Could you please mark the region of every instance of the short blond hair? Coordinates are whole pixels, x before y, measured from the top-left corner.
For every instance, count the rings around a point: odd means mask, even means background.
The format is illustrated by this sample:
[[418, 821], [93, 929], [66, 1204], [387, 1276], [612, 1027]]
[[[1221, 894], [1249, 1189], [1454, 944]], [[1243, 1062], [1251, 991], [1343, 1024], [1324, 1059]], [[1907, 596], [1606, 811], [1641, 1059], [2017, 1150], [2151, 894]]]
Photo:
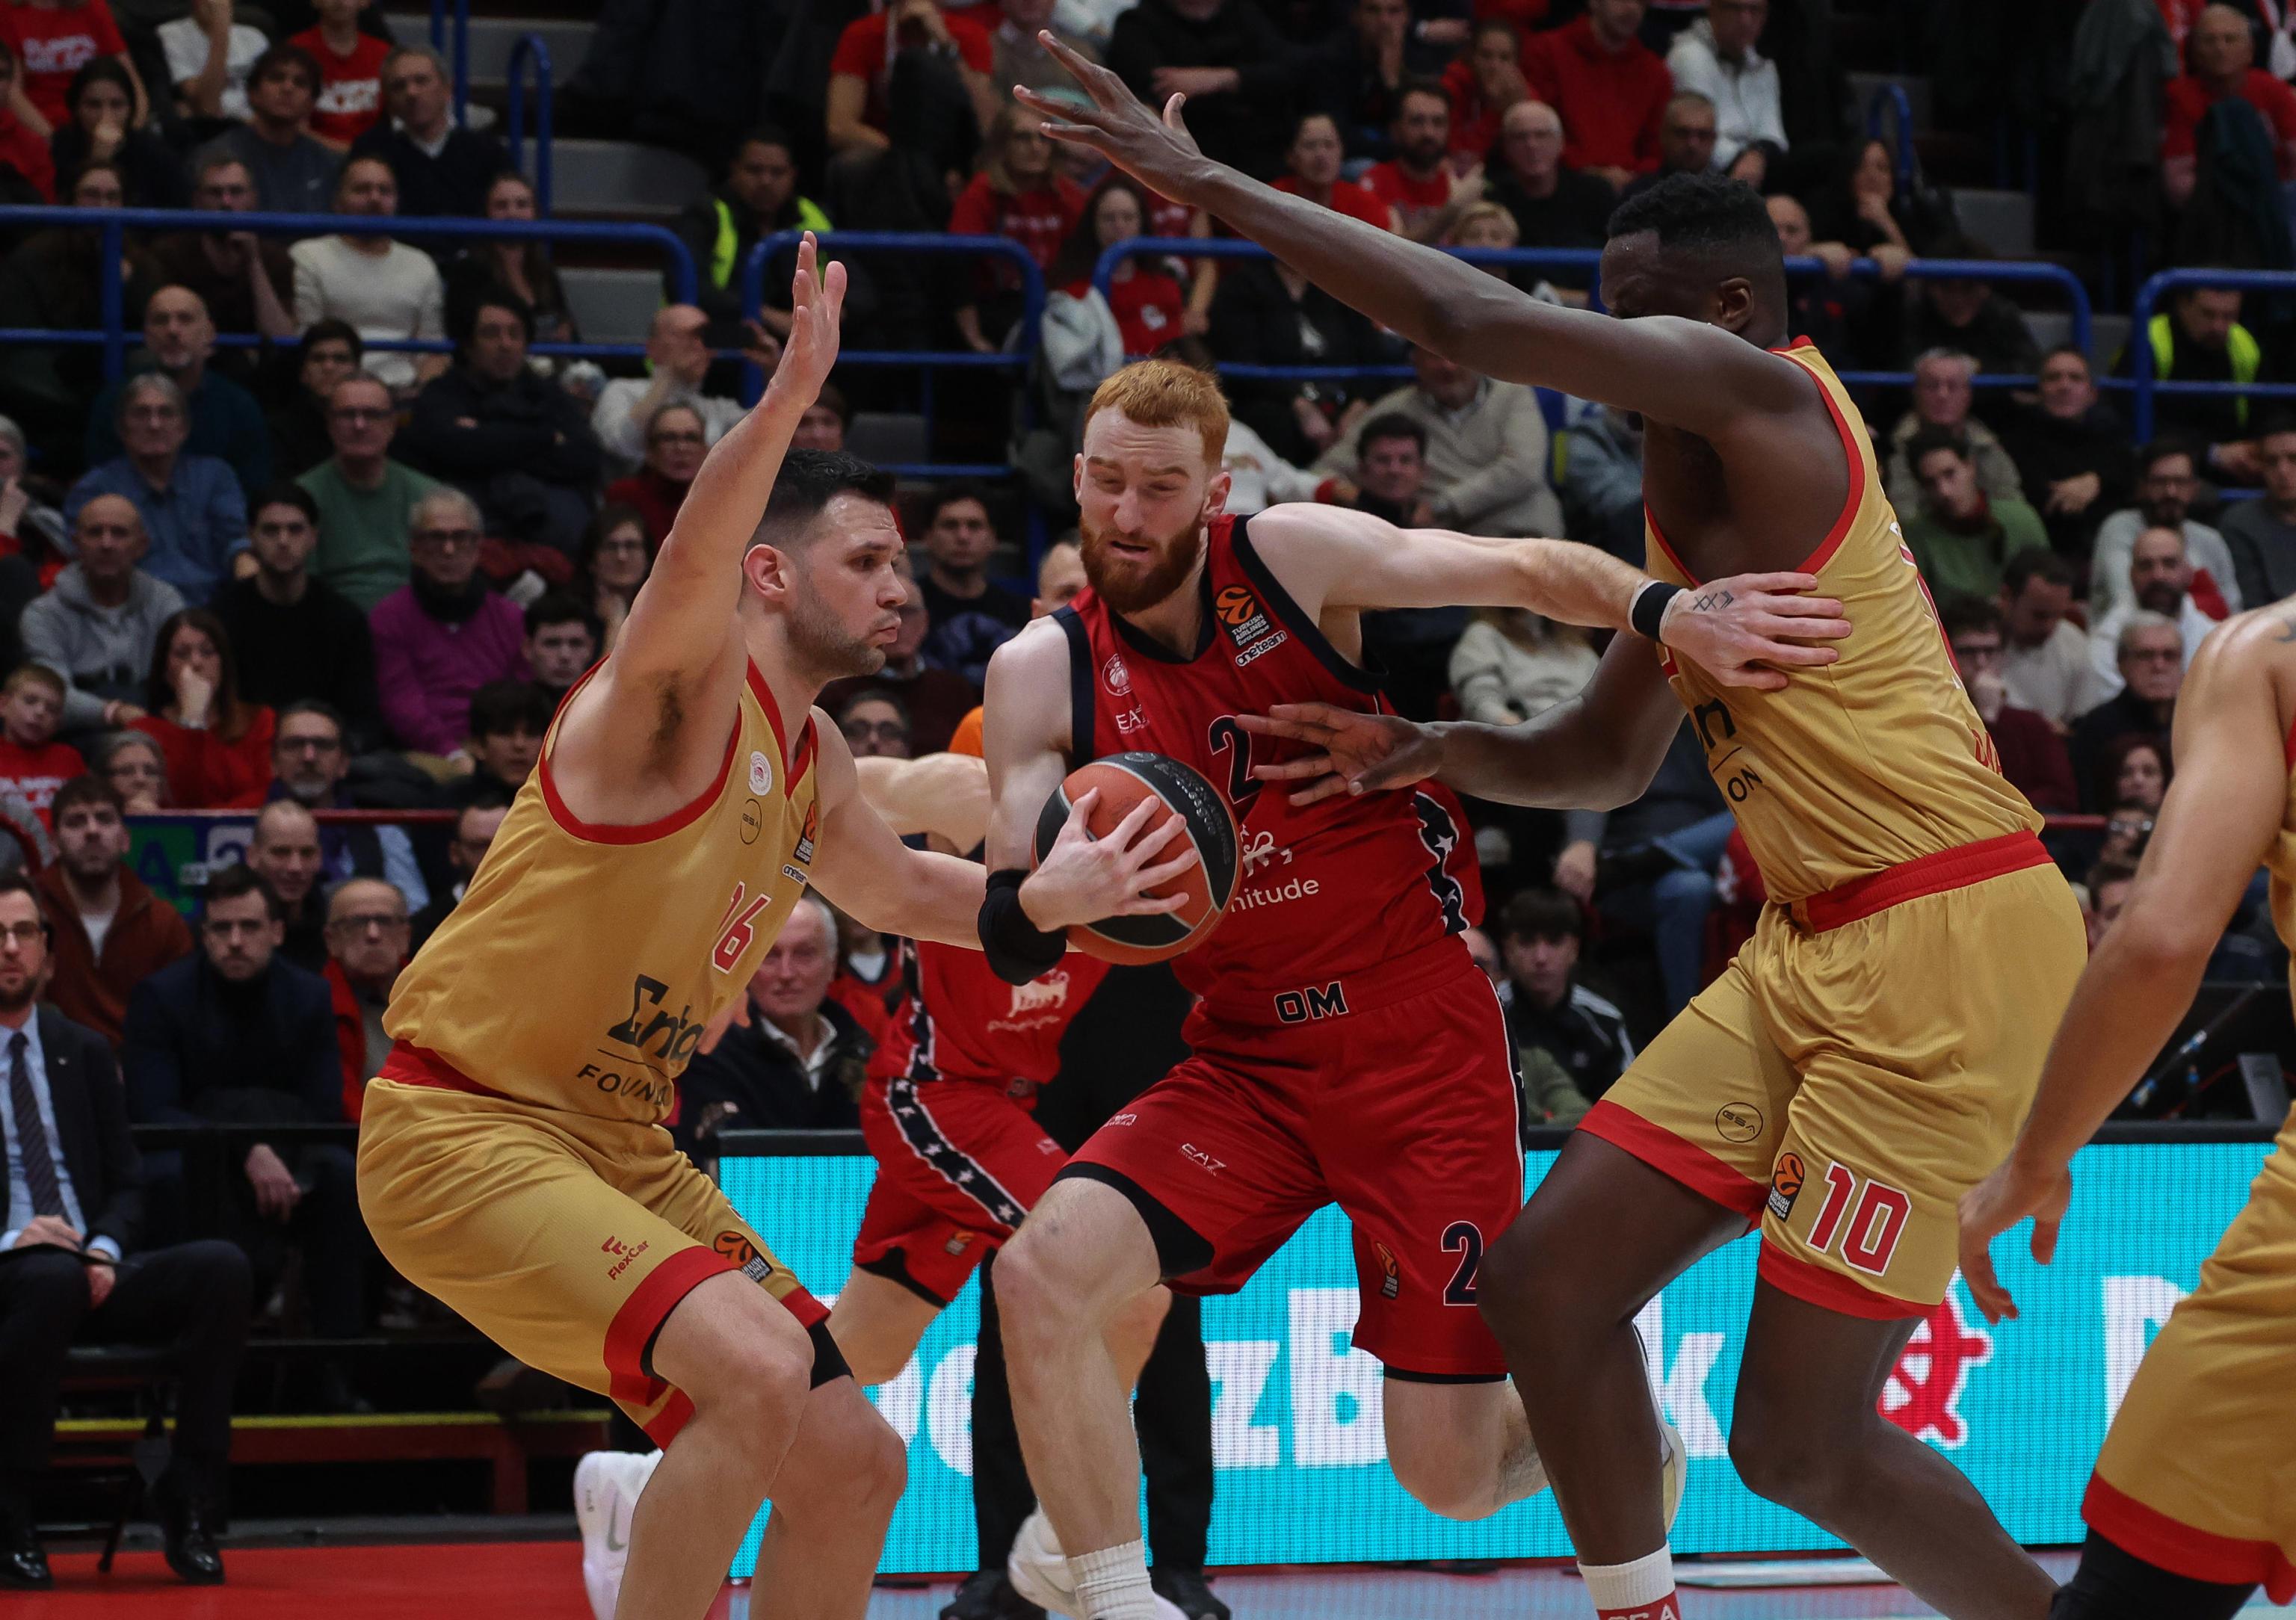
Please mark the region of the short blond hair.
[[1175, 361], [1151, 359], [1129, 364], [1103, 380], [1095, 390], [1084, 415], [1085, 427], [1103, 409], [1114, 409], [1140, 427], [1193, 426], [1201, 435], [1207, 465], [1216, 469], [1222, 463], [1230, 420], [1229, 410], [1217, 379], [1210, 373]]

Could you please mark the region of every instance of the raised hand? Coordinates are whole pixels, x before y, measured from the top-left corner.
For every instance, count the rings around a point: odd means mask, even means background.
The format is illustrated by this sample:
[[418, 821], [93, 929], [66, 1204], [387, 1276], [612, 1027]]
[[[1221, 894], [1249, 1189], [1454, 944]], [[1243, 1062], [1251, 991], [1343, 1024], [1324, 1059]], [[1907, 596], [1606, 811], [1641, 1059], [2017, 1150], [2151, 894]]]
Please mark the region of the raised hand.
[[1089, 815], [1099, 797], [1097, 789], [1078, 797], [1051, 850], [1022, 885], [1019, 895], [1023, 909], [1035, 926], [1048, 932], [1116, 916], [1161, 914], [1177, 910], [1185, 899], [1179, 895], [1159, 897], [1150, 893], [1198, 863], [1197, 852], [1191, 842], [1168, 862], [1156, 859], [1184, 830], [1183, 817], [1170, 814], [1152, 830], [1147, 826], [1160, 802], [1144, 798], [1105, 838], [1095, 839], [1089, 830]]
[[1660, 622], [1660, 640], [1726, 685], [1777, 691], [1788, 684], [1787, 670], [1830, 666], [1841, 656], [1835, 648], [1808, 643], [1844, 639], [1853, 632], [1837, 600], [1801, 594], [1817, 585], [1815, 575], [1788, 572], [1735, 576], [1681, 591], [1669, 603]]
[[824, 274], [817, 270], [818, 245], [813, 233], [807, 232], [800, 244], [792, 285], [790, 330], [768, 389], [768, 395], [796, 398], [800, 408], [814, 402], [837, 358], [840, 345], [841, 307], [848, 282], [844, 266], [832, 262]]
[[1441, 764], [1440, 735], [1432, 729], [1394, 716], [1355, 711], [1321, 703], [1273, 705], [1267, 716], [1237, 716], [1238, 724], [1248, 732], [1304, 743], [1317, 750], [1283, 763], [1253, 767], [1252, 777], [1264, 781], [1308, 783], [1289, 794], [1291, 804], [1307, 806], [1332, 797], [1404, 787], [1434, 775]]
[[1091, 147], [1165, 197], [1187, 203], [1192, 176], [1210, 167], [1181, 120], [1186, 93], [1177, 90], [1164, 102], [1161, 119], [1140, 102], [1113, 71], [1083, 58], [1047, 29], [1039, 33], [1040, 42], [1058, 59], [1091, 98], [1089, 110], [1050, 99], [1025, 86], [1014, 86], [1013, 94], [1021, 103], [1047, 117], [1042, 131], [1052, 138]]
[[2060, 1226], [2069, 1207], [2072, 1186], [2069, 1166], [2041, 1174], [2025, 1166], [2013, 1155], [1959, 1200], [1959, 1262], [1972, 1299], [1990, 1322], [2018, 1316], [2017, 1307], [1994, 1270], [1989, 1248], [1991, 1240], [2030, 1215], [2035, 1220], [2030, 1246], [2035, 1262], [2047, 1265], [2054, 1257]]

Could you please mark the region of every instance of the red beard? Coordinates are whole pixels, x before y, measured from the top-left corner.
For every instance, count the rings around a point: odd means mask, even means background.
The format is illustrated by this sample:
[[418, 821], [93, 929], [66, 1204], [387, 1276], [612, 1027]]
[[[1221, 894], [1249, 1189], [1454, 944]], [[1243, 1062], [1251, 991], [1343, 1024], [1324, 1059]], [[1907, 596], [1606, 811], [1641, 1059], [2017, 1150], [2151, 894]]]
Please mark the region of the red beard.
[[1203, 527], [1197, 522], [1178, 536], [1157, 544], [1157, 560], [1152, 563], [1112, 551], [1110, 534], [1081, 528], [1080, 549], [1088, 581], [1096, 594], [1119, 614], [1144, 612], [1168, 598], [1185, 584], [1203, 553]]

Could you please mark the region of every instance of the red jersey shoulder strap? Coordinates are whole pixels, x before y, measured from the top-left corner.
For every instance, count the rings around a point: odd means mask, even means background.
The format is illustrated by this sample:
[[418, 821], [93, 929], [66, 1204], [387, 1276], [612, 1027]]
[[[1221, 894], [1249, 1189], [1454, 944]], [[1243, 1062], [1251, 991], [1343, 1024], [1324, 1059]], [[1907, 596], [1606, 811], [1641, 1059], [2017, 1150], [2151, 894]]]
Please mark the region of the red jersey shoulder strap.
[[1368, 696], [1380, 697], [1385, 686], [1376, 672], [1347, 659], [1326, 638], [1316, 621], [1304, 610], [1274, 574], [1250, 539], [1246, 518], [1223, 517], [1211, 527], [1208, 568], [1211, 577], [1214, 611], [1226, 626], [1244, 623], [1257, 609], [1251, 599], [1254, 592], [1281, 624], [1337, 681]]
[[1096, 718], [1095, 639], [1084, 616], [1089, 612], [1105, 621], [1105, 610], [1088, 589], [1051, 615], [1064, 634], [1069, 648], [1071, 722], [1071, 741], [1067, 758], [1070, 772], [1096, 757]]

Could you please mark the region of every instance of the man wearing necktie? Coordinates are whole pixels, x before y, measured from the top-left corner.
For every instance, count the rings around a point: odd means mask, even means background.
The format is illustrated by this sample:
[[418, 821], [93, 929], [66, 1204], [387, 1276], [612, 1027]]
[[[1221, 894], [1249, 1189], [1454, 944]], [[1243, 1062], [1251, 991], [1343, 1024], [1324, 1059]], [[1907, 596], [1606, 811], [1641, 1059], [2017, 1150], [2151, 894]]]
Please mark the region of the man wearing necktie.
[[38, 896], [21, 874], [0, 875], [0, 1137], [5, 1137], [5, 1212], [0, 1214], [0, 1589], [40, 1589], [53, 1583], [35, 1529], [31, 1503], [49, 1454], [67, 1350], [75, 1340], [174, 1344], [179, 1351], [181, 1379], [171, 1466], [158, 1485], [168, 1562], [185, 1581], [209, 1584], [224, 1578], [216, 1541], [228, 1452], [231, 1391], [247, 1331], [251, 1283], [245, 1256], [231, 1244], [212, 1240], [139, 1252], [134, 1245], [144, 1203], [121, 1084], [104, 1040], [37, 1001], [46, 978], [49, 926]]

